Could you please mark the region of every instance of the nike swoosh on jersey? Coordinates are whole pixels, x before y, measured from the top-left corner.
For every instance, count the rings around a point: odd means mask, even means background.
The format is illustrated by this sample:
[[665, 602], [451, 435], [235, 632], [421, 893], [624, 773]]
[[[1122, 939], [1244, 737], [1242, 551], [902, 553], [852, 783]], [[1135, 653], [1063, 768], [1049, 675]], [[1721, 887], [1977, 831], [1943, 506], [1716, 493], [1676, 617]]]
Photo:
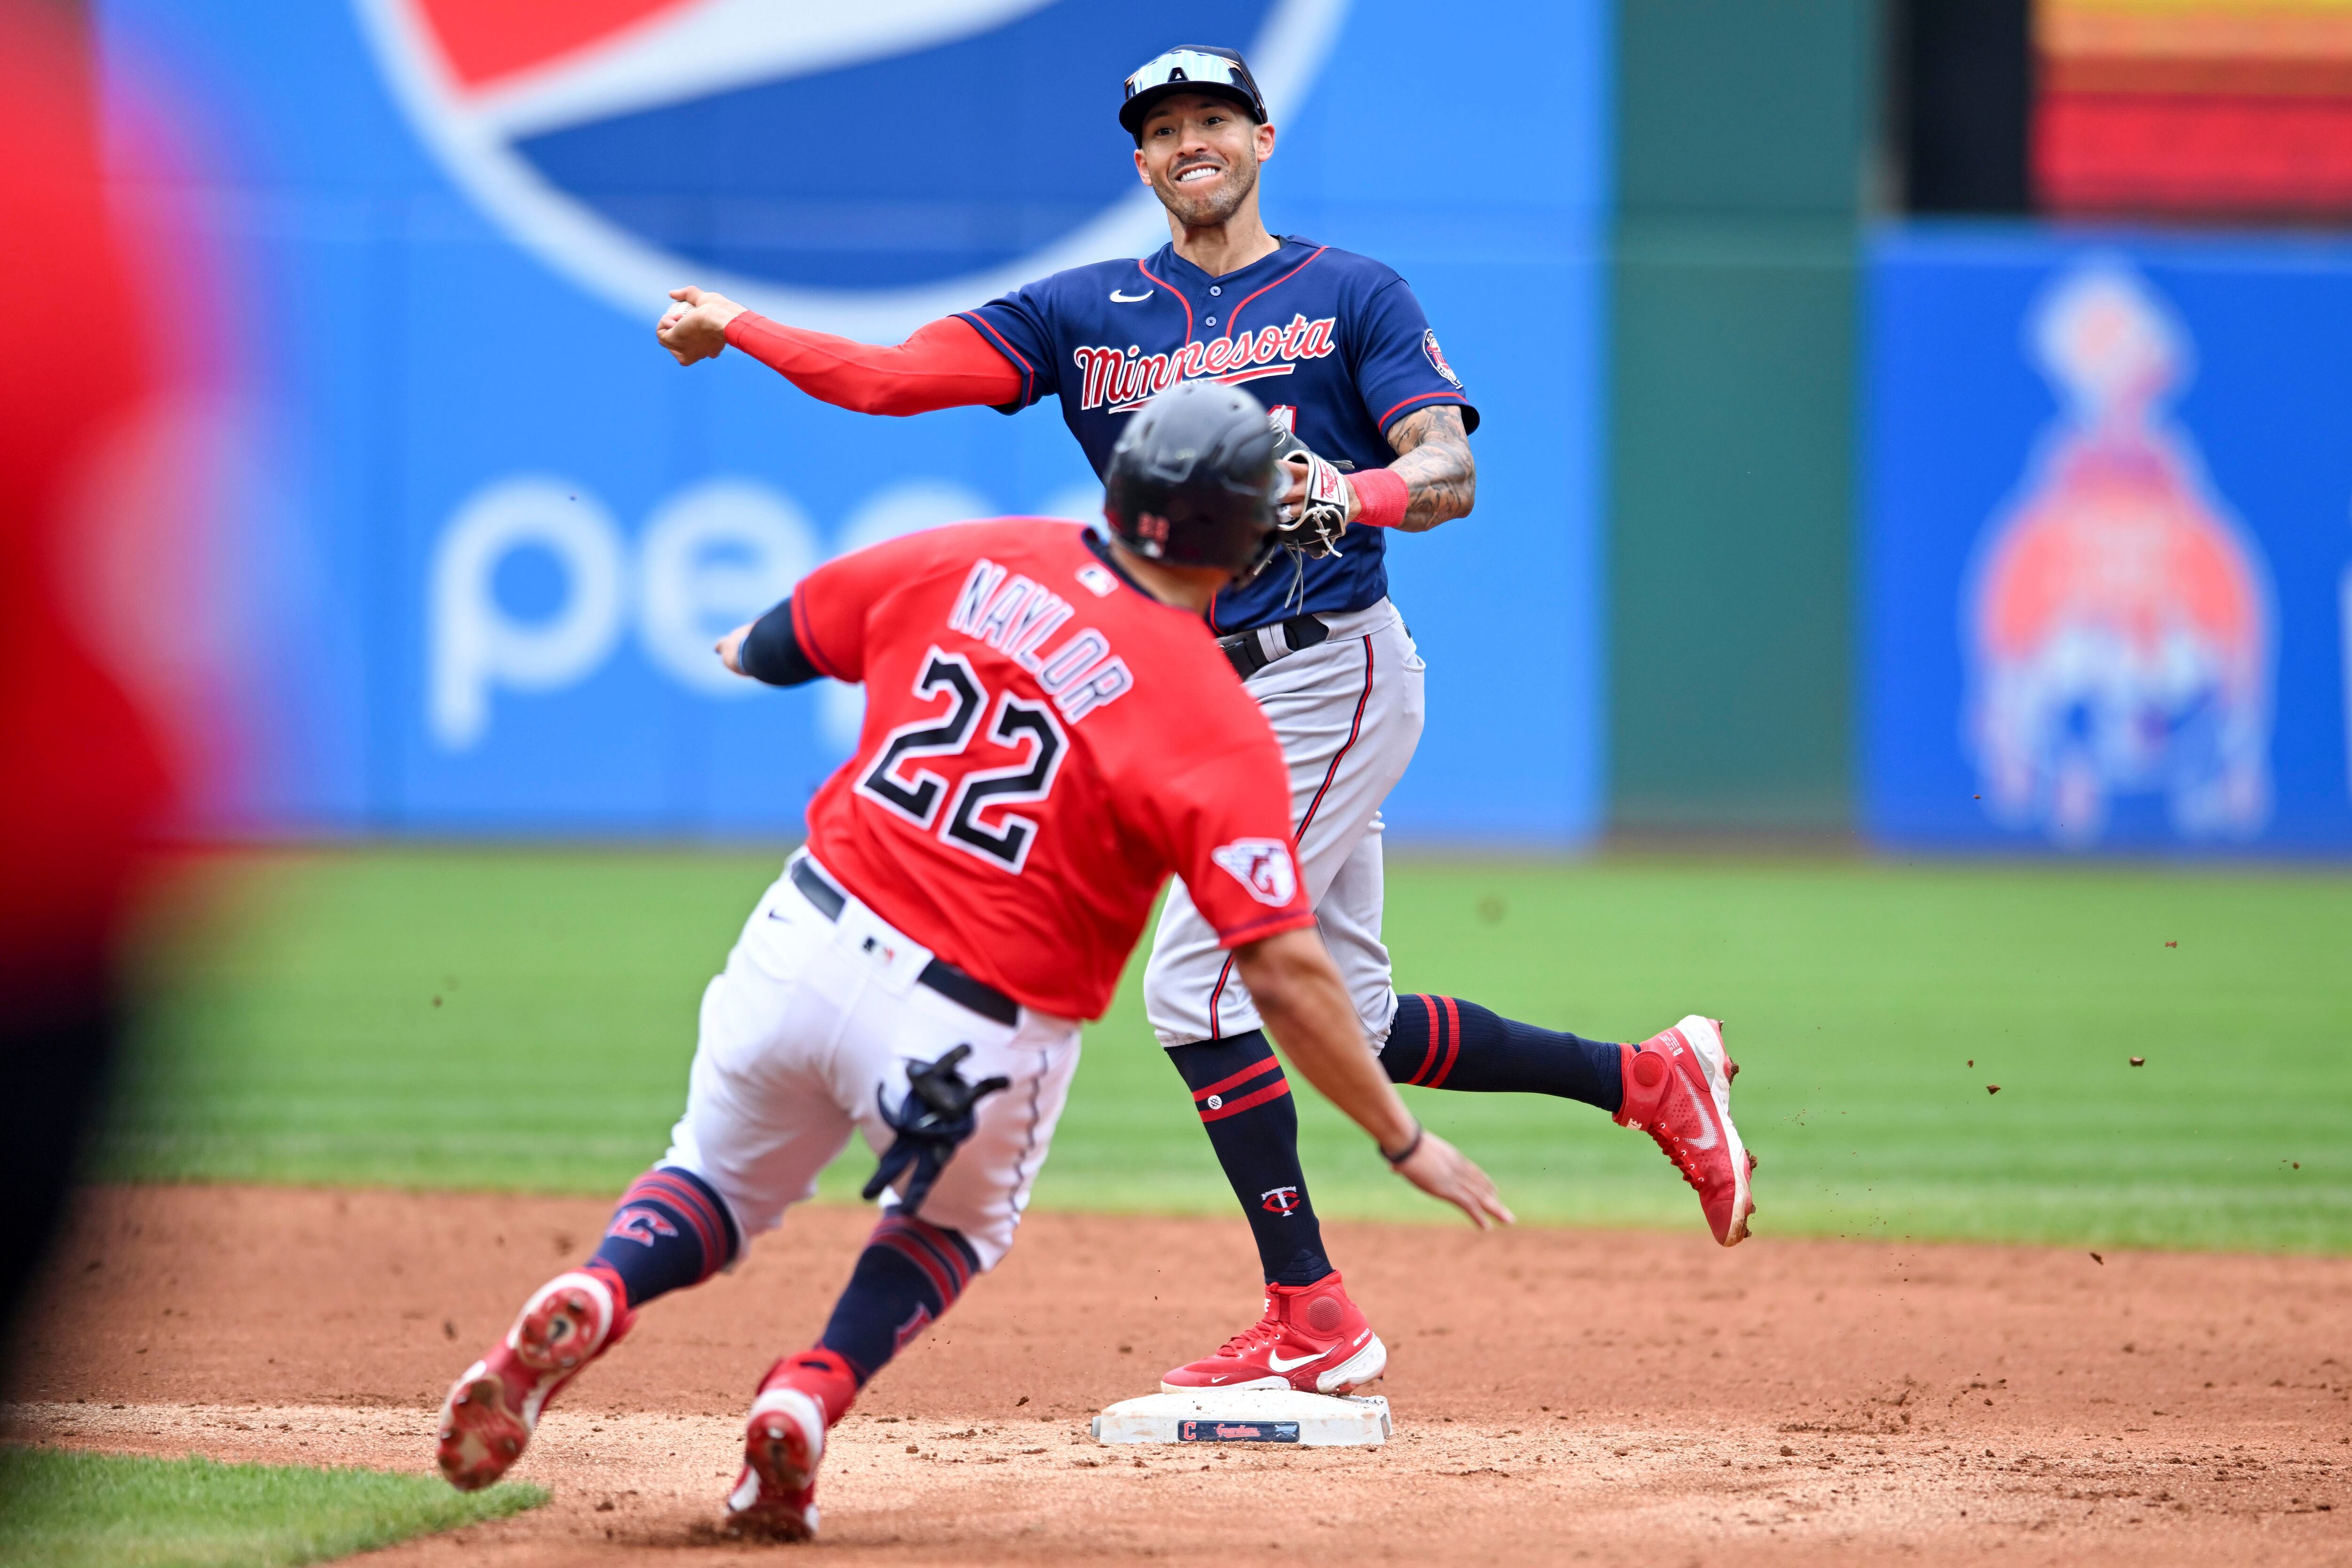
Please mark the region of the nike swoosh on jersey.
[[1270, 1369], [1278, 1374], [1284, 1374], [1320, 1358], [1326, 1352], [1317, 1352], [1287, 1361], [1270, 1350], [1266, 1360]]
[[1150, 298], [1157, 290], [1148, 290], [1141, 294], [1129, 296], [1116, 288], [1110, 293], [1109, 298], [1113, 302], [1127, 303], [1141, 302]]

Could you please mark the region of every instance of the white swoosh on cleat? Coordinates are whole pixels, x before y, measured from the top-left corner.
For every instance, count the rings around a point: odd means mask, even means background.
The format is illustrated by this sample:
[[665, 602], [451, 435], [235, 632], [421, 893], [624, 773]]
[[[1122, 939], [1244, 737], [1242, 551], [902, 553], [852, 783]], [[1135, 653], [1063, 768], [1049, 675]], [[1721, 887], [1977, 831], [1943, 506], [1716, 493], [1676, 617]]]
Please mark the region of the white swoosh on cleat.
[[1318, 1359], [1328, 1353], [1318, 1352], [1286, 1361], [1270, 1350], [1266, 1360], [1270, 1369], [1277, 1374], [1284, 1374]]
[[1682, 1083], [1690, 1096], [1705, 1128], [1704, 1137], [1690, 1140], [1692, 1147], [1700, 1150], [1712, 1150], [1719, 1145], [1720, 1138], [1711, 1109], [1708, 1096], [1701, 1094], [1697, 1089], [1689, 1084], [1687, 1079], [1682, 1079]]

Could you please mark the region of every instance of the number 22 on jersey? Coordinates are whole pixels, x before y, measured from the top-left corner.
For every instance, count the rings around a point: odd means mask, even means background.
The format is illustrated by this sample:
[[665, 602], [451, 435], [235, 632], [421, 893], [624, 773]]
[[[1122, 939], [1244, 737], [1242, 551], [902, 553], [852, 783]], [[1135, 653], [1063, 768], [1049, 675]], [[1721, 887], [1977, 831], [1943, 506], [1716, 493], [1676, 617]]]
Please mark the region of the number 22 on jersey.
[[[951, 788], [941, 775], [919, 765], [923, 759], [961, 756], [972, 743], [990, 707], [990, 695], [966, 656], [929, 647], [913, 687], [915, 695], [928, 701], [948, 698], [944, 715], [913, 721], [892, 730], [856, 786], [858, 793], [926, 832], [935, 830], [940, 841], [1018, 874], [1024, 865], [1039, 824], [1008, 808], [1046, 800], [1067, 747], [1066, 736], [1049, 706], [1004, 693], [995, 699], [992, 717], [984, 728], [989, 741], [1022, 755], [1010, 766], [972, 769]], [[980, 820], [982, 812], [1003, 808], [1000, 826], [992, 829]]]

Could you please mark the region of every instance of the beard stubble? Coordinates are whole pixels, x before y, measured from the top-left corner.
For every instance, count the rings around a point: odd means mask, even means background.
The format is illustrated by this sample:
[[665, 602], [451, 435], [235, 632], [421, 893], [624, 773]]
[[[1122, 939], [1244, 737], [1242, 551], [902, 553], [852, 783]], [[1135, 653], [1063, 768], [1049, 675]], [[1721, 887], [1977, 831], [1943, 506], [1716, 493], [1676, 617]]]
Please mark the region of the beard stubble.
[[1155, 187], [1163, 204], [1175, 218], [1188, 228], [1208, 228], [1228, 222], [1255, 189], [1258, 172], [1256, 162], [1229, 164], [1228, 173], [1212, 191], [1196, 194], [1188, 193], [1175, 184], [1172, 175], [1165, 183]]

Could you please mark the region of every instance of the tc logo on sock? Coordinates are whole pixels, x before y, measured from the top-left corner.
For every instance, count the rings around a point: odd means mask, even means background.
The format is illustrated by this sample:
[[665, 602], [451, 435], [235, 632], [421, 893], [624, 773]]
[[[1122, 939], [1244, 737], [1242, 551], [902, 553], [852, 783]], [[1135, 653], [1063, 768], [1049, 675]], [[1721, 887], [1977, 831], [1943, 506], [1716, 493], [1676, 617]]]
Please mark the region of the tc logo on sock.
[[1268, 1212], [1287, 1216], [1295, 1212], [1300, 1206], [1298, 1188], [1294, 1186], [1282, 1186], [1270, 1190], [1261, 1195], [1262, 1207]]

